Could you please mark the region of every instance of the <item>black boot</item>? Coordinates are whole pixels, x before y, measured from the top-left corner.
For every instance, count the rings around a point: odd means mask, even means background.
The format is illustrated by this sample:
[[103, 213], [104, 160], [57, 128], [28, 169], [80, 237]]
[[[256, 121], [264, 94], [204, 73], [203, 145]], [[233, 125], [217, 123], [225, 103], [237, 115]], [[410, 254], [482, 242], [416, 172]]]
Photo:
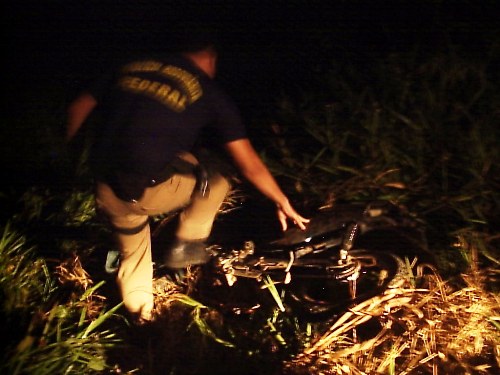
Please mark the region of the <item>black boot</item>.
[[210, 258], [210, 254], [206, 249], [206, 244], [205, 240], [184, 240], [176, 239], [170, 247], [165, 253], [163, 259], [163, 265], [172, 269], [179, 269], [186, 268], [190, 265], [195, 265], [204, 264], [208, 262]]

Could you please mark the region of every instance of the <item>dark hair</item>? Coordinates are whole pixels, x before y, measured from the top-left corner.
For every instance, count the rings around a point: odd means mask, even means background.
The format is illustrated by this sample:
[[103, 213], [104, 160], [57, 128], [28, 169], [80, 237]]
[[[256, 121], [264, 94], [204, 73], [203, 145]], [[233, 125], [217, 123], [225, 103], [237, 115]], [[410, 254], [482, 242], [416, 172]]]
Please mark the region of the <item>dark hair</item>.
[[171, 38], [172, 44], [171, 44], [173, 51], [184, 53], [192, 53], [204, 50], [210, 47], [217, 49], [219, 46], [219, 40], [217, 31], [214, 27], [199, 25], [190, 26], [188, 23], [181, 28], [173, 32], [172, 39]]

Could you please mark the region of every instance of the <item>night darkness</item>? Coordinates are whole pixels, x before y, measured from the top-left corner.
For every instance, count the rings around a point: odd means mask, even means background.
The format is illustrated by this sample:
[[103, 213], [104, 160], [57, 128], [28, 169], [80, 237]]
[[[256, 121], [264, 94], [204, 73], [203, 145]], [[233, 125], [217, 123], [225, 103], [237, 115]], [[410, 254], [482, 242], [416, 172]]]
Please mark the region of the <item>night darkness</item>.
[[467, 53], [480, 57], [484, 44], [498, 37], [497, 14], [494, 1], [331, 1], [284, 1], [244, 2], [206, 1], [189, 2], [151, 1], [10, 1], [3, 4], [4, 46], [4, 74], [10, 109], [15, 108], [37, 87], [43, 91], [44, 85], [61, 86], [70, 92], [79, 89], [85, 80], [123, 58], [133, 55], [167, 48], [172, 34], [187, 25], [218, 30], [221, 41], [220, 78], [239, 99], [277, 90], [306, 78], [307, 73], [314, 65], [334, 59], [353, 64], [369, 64], [371, 58], [392, 52], [402, 52], [418, 46], [428, 49], [440, 49], [451, 41], [467, 47]]

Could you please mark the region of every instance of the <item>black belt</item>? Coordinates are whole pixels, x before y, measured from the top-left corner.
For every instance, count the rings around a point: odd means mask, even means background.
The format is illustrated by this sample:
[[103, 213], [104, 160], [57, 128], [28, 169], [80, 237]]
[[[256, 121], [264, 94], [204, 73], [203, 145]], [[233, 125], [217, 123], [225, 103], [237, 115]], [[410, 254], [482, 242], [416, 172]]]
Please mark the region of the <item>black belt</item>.
[[166, 181], [176, 174], [190, 174], [194, 175], [197, 181], [195, 191], [204, 197], [209, 193], [208, 180], [209, 176], [205, 168], [198, 164], [193, 164], [177, 157], [173, 161], [168, 164], [163, 170], [153, 176], [145, 176], [139, 173], [116, 171], [110, 177], [106, 179], [117, 197], [125, 201], [135, 202], [141, 198], [146, 188], [155, 186]]
[[178, 157], [175, 157], [171, 162], [158, 173], [153, 176], [149, 179], [149, 185], [152, 186], [156, 185], [165, 181], [172, 177], [175, 174], [193, 174], [196, 176], [198, 172], [197, 170], [203, 167], [193, 164]]
[[209, 178], [207, 170], [200, 164], [196, 164], [196, 165], [186, 161], [183, 159], [176, 157], [166, 168], [155, 177], [150, 179], [150, 186], [154, 186], [167, 180], [175, 174], [193, 174], [195, 177], [197, 182], [195, 187], [195, 191], [199, 193], [204, 198], [209, 192], [208, 180]]

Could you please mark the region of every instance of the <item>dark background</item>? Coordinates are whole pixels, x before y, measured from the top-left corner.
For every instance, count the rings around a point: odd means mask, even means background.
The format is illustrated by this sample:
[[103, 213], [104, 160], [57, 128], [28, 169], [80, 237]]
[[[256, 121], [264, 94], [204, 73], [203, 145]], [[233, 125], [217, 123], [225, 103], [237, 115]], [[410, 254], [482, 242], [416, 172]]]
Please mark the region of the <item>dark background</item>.
[[16, 103], [49, 85], [63, 87], [69, 90], [78, 90], [85, 80], [123, 58], [134, 54], [167, 48], [173, 32], [186, 27], [218, 30], [221, 37], [220, 79], [241, 99], [245, 96], [266, 95], [307, 78], [307, 73], [316, 65], [335, 59], [351, 64], [369, 64], [371, 59], [392, 52], [408, 51], [418, 45], [420, 49], [435, 50], [447, 47], [451, 41], [467, 47], [467, 53], [479, 58], [486, 45], [498, 39], [499, 14], [495, 1], [249, 1], [103, 1], [8, 1], [2, 4], [3, 41], [4, 89], [10, 108], [19, 107]]

